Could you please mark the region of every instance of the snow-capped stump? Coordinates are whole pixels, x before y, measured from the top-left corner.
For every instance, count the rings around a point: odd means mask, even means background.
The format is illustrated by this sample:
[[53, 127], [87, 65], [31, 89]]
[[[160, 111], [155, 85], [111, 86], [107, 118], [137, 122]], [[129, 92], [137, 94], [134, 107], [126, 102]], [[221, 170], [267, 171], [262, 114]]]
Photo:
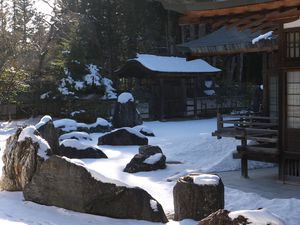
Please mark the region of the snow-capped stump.
[[85, 132], [72, 132], [64, 134], [59, 137], [59, 141], [62, 141], [68, 139], [75, 139], [80, 141], [83, 140], [92, 140], [89, 134]]
[[133, 128], [136, 129], [138, 131], [142, 134], [146, 136], [153, 137], [155, 136], [154, 132], [150, 129], [144, 126], [137, 126]]
[[167, 168], [166, 167], [166, 157], [158, 146], [141, 146], [139, 149], [139, 154], [136, 154], [130, 162], [126, 166], [124, 170], [124, 172], [133, 173], [144, 171], [150, 171]]
[[100, 137], [98, 140], [98, 145], [113, 145], [117, 146], [128, 145], [147, 145], [148, 143], [148, 138], [132, 128], [120, 128], [122, 129], [117, 129]]
[[224, 224], [229, 225], [281, 225], [285, 225], [285, 224], [280, 218], [264, 209], [260, 209], [262, 210], [246, 210], [230, 212], [226, 210], [219, 210], [216, 212], [210, 215], [206, 218], [200, 221], [198, 225]]
[[142, 120], [140, 114], [137, 110], [135, 105], [134, 98], [131, 93], [125, 92], [119, 95], [117, 103], [116, 102], [112, 123], [114, 128], [127, 127], [134, 127], [138, 125], [142, 124]]
[[190, 218], [198, 221], [206, 217], [212, 213], [224, 208], [224, 186], [222, 181], [219, 176], [211, 174], [191, 174], [184, 177], [179, 178], [173, 190], [174, 204], [175, 215], [174, 218], [177, 221]]
[[57, 131], [54, 126], [51, 116], [47, 115], [41, 119], [39, 123], [35, 125], [36, 128], [39, 132], [41, 137], [45, 139], [48, 143], [50, 145], [51, 151], [49, 154], [58, 154], [59, 152], [59, 146], [58, 135]]
[[14, 135], [11, 136], [7, 141], [5, 149], [3, 155], [2, 159], [4, 164], [3, 169], [2, 175], [0, 183], [0, 189], [8, 191], [22, 191], [26, 185], [30, 182], [33, 176], [39, 169], [44, 160], [48, 158], [47, 153], [49, 152], [50, 148], [46, 140], [45, 140], [39, 136], [35, 126], [29, 126], [25, 128], [19, 128]]
[[154, 222], [168, 222], [161, 205], [149, 194], [143, 189], [136, 187], [130, 187], [118, 181], [110, 179], [94, 171], [90, 170], [85, 167], [84, 163], [79, 160], [73, 160], [52, 156], [43, 163], [38, 173], [33, 178], [31, 183], [27, 185], [23, 193], [26, 201], [32, 201], [40, 204], [60, 207], [80, 212], [116, 218], [146, 220]]
[[78, 158], [76, 159], [85, 158], [108, 158], [100, 149], [90, 146], [82, 144], [81, 142], [75, 139], [67, 139], [63, 141], [62, 141], [60, 145], [60, 151], [59, 155], [62, 156], [64, 156], [70, 158]]

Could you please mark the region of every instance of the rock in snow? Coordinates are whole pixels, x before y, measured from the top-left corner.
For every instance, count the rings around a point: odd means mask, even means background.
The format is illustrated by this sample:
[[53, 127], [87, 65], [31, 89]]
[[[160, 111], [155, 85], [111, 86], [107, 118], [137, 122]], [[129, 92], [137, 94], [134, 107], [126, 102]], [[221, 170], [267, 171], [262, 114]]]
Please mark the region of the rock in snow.
[[198, 225], [212, 225], [210, 224], [219, 225], [223, 224], [230, 225], [285, 225], [284, 222], [275, 215], [269, 212], [265, 209], [260, 209], [262, 210], [245, 210], [230, 212], [226, 210], [219, 210], [216, 212], [210, 215], [206, 218], [200, 221]]
[[48, 143], [51, 149], [49, 153], [50, 154], [58, 154], [59, 152], [59, 146], [58, 135], [57, 131], [54, 126], [52, 119], [50, 116], [46, 115], [41, 119], [39, 123], [35, 125], [36, 128], [39, 132], [41, 137], [45, 139]]
[[118, 98], [118, 102], [116, 103], [112, 122], [114, 128], [127, 127], [133, 127], [142, 124], [142, 120], [139, 112], [137, 111], [133, 96], [129, 93], [126, 92], [121, 94]]
[[122, 128], [113, 131], [102, 136], [98, 139], [98, 145], [127, 145], [146, 145], [148, 144], [148, 140], [147, 137], [146, 137], [132, 128]]
[[84, 158], [107, 158], [107, 157], [100, 149], [90, 146], [82, 144], [81, 142], [75, 139], [67, 139], [63, 141], [62, 141], [60, 145], [60, 151], [59, 155], [62, 156], [64, 156], [70, 158], [79, 158], [77, 159]]
[[34, 126], [30, 126], [25, 128], [19, 128], [14, 135], [11, 136], [7, 141], [6, 145], [2, 159], [4, 164], [3, 169], [2, 175], [0, 183], [0, 189], [8, 191], [22, 191], [26, 185], [30, 182], [33, 176], [40, 167], [42, 163], [46, 157], [46, 153], [49, 148], [49, 146], [46, 141], [39, 136], [37, 131]]
[[133, 158], [126, 166], [123, 172], [134, 173], [142, 171], [151, 171], [159, 169], [163, 169], [166, 168], [166, 157], [158, 146], [141, 146], [139, 149], [139, 154], [136, 154]]
[[[124, 186], [120, 186], [112, 181], [105, 179], [105, 177], [99, 174], [99, 176], [92, 175], [91, 172], [80, 163], [76, 162], [74, 163], [62, 158], [56, 156], [52, 156], [42, 164], [40, 170], [36, 173], [31, 182], [25, 187], [24, 194], [24, 200], [31, 201], [45, 205], [60, 207], [80, 212], [117, 218], [146, 220], [156, 222], [161, 222], [165, 223], [168, 221], [163, 210], [161, 205], [150, 195], [142, 189], [138, 188], [131, 188]], [[153, 200], [157, 203], [154, 208]]]

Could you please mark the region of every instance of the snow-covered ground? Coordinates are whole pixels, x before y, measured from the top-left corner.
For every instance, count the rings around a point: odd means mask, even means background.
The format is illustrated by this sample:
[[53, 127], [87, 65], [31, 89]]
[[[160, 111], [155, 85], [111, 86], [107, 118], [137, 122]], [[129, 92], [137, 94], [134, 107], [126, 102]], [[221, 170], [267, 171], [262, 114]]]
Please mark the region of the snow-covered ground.
[[[216, 119], [207, 119], [205, 120], [179, 121], [173, 122], [147, 122], [143, 125], [150, 129], [155, 133], [156, 137], [150, 137], [149, 141], [151, 145], [159, 145], [162, 149], [167, 158], [168, 164], [166, 169], [150, 172], [142, 172], [134, 174], [130, 174], [122, 172], [125, 166], [138, 151], [138, 146], [99, 146], [110, 159], [86, 159], [82, 161], [91, 169], [95, 170], [107, 177], [118, 180], [131, 186], [138, 186], [146, 190], [156, 199], [161, 203], [167, 215], [173, 214], [173, 201], [172, 190], [175, 184], [177, 178], [191, 172], [217, 172], [233, 170], [238, 170], [240, 167], [240, 161], [232, 159], [232, 152], [239, 142], [233, 139], [224, 138], [219, 140], [211, 136], [211, 132], [216, 129]], [[110, 218], [79, 213], [54, 207], [49, 207], [23, 201], [22, 193], [18, 192], [16, 193], [0, 192], [0, 224], [39, 224], [43, 225], [54, 224], [60, 225], [75, 224], [85, 225], [104, 224], [114, 225], [125, 224], [129, 225], [140, 224], [156, 224], [144, 221], [114, 219]], [[299, 225], [300, 221], [300, 216], [299, 212], [300, 204], [300, 199], [266, 199], [254, 193], [246, 193], [239, 190], [225, 187], [225, 207], [229, 210], [242, 210], [264, 208], [277, 215], [281, 218], [289, 225]], [[19, 121], [11, 123], [0, 123], [0, 147], [3, 149], [8, 136], [14, 132], [16, 126], [24, 123], [35, 124], [39, 120]], [[103, 134], [90, 134], [91, 140], [81, 140], [82, 144], [97, 145], [97, 139]], [[191, 220], [185, 220], [180, 222], [170, 221], [168, 225], [195, 225], [198, 223]], [[254, 168], [261, 168], [269, 165], [256, 162], [251, 162], [249, 167]], [[2, 160], [0, 166], [2, 168]]]

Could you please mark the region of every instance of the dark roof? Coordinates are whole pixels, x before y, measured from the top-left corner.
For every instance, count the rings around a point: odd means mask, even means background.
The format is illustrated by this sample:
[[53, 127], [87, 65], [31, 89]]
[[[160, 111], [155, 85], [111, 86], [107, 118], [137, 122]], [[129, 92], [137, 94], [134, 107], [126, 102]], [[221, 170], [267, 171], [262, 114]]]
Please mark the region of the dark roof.
[[252, 41], [261, 34], [259, 33], [254, 33], [250, 30], [239, 31], [236, 27], [229, 28], [223, 27], [222, 28], [199, 39], [179, 45], [177, 45], [177, 49], [182, 52], [186, 53], [190, 53], [208, 55], [221, 54], [219, 53], [227, 54], [241, 52], [254, 52], [271, 51], [277, 48], [277, 39], [273, 34], [269, 39], [265, 40], [261, 40], [253, 44]]
[[175, 11], [183, 13], [185, 12], [192, 11], [203, 11], [208, 10], [221, 9], [235, 7], [248, 5], [252, 4], [256, 4], [270, 2], [275, 1], [273, 0], [226, 0], [222, 1], [210, 0], [163, 0], [156, 0], [160, 2], [161, 2], [166, 9]]

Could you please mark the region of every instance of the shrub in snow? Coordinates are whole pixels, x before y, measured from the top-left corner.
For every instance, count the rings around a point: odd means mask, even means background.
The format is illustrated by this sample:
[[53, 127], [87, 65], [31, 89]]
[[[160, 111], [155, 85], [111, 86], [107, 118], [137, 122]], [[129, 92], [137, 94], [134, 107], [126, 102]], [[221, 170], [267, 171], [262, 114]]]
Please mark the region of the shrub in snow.
[[173, 190], [174, 202], [174, 209], [175, 213], [174, 218], [176, 220], [189, 219], [200, 220], [206, 217], [212, 213], [220, 209], [224, 209], [224, 186], [221, 180], [217, 175], [207, 174], [191, 174], [184, 177], [179, 178]]
[[136, 154], [133, 158], [126, 166], [124, 169], [124, 172], [133, 173], [144, 171], [150, 171], [167, 168], [166, 167], [166, 156], [164, 155], [163, 154], [161, 149], [157, 146], [141, 146], [139, 149], [139, 154]]
[[18, 129], [15, 134], [10, 137], [7, 141], [6, 147], [5, 147], [2, 159], [4, 164], [3, 171], [0, 183], [0, 189], [10, 191], [22, 191], [26, 185], [30, 182], [33, 176], [40, 167], [43, 161], [48, 157], [47, 152], [51, 149], [47, 142], [39, 136], [38, 132], [34, 126], [29, 126], [27, 127]]
[[58, 84], [57, 90], [49, 91], [41, 95], [40, 98], [43, 99], [51, 98], [53, 99], [59, 97], [59, 96], [64, 97], [73, 97], [77, 98], [88, 94], [96, 94], [102, 96], [103, 99], [116, 99], [115, 89], [113, 87], [113, 82], [107, 78], [103, 77], [100, 73], [100, 70], [98, 66], [92, 64], [82, 65], [79, 63], [74, 61], [69, 63], [65, 69], [65, 73], [63, 78], [59, 82], [59, 86]]
[[117, 145], [115, 146], [122, 145], [147, 145], [148, 143], [148, 138], [135, 130], [136, 129], [130, 128], [122, 128], [113, 131], [102, 136], [98, 139], [98, 145]]
[[27, 185], [24, 191], [24, 196], [25, 200], [34, 202], [45, 205], [50, 205], [80, 212], [116, 218], [127, 219], [148, 220], [148, 221], [164, 223], [168, 222], [161, 205], [149, 194], [143, 189], [136, 187], [129, 187], [118, 181], [110, 179], [100, 174], [85, 167], [84, 163], [79, 160], [73, 160], [52, 156], [42, 164], [39, 173], [34, 176], [31, 183]]
[[107, 158], [107, 157], [100, 149], [87, 145], [83, 144], [79, 141], [75, 139], [65, 139], [67, 140], [63, 140], [60, 145], [60, 150], [59, 154], [60, 156], [64, 156], [70, 158], [78, 158], [76, 159], [85, 158]]

